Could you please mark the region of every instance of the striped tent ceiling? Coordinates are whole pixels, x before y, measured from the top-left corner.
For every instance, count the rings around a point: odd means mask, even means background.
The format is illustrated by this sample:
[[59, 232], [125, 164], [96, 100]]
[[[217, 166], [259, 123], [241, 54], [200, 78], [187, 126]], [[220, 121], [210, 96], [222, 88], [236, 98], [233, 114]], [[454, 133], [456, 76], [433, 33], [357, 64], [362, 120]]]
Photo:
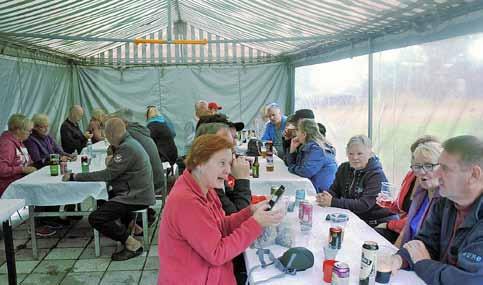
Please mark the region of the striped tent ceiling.
[[[138, 38], [166, 37], [168, 29], [168, 10], [171, 10], [172, 29], [176, 33], [174, 22], [186, 23], [185, 39], [202, 37], [225, 45], [220, 48], [232, 57], [241, 55], [235, 50], [250, 51], [256, 56], [289, 56], [320, 47], [335, 47], [345, 42], [403, 32], [429, 24], [438, 24], [469, 12], [483, 8], [483, 0], [360, 0], [356, 1], [342, 0], [136, 0], [51, 0], [24, 1], [0, 1], [0, 39], [4, 42], [16, 43], [26, 47], [33, 47], [57, 52], [61, 54], [78, 58], [92, 58], [127, 50], [134, 50], [125, 42]], [[191, 57], [199, 56], [192, 47]], [[173, 50], [173, 57], [178, 51], [180, 57], [183, 51]], [[159, 57], [163, 54], [156, 52]], [[190, 47], [184, 48], [189, 51]]]

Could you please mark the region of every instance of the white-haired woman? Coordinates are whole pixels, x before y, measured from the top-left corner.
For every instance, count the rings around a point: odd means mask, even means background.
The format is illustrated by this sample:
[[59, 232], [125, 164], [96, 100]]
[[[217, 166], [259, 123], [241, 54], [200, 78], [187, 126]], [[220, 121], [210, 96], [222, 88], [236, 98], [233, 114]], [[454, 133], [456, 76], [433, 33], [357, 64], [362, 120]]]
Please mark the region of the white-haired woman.
[[348, 143], [346, 149], [348, 162], [342, 163], [337, 170], [336, 177], [329, 191], [318, 194], [317, 199], [319, 205], [327, 207], [329, 206], [347, 209], [357, 214], [360, 218], [373, 227], [379, 224], [394, 219], [398, 218], [388, 210], [382, 208], [376, 204], [376, 199], [381, 188], [381, 182], [386, 182], [387, 180], [379, 160], [372, 152], [372, 142], [366, 135], [358, 135], [351, 138]]

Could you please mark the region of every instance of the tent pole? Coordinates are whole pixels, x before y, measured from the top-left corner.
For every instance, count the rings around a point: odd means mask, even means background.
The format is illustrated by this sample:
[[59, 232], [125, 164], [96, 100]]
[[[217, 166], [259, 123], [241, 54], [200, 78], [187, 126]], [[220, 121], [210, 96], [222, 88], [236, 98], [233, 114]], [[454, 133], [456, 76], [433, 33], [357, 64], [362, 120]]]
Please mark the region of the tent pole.
[[368, 41], [369, 50], [368, 59], [368, 136], [372, 141], [373, 137], [373, 102], [374, 104], [373, 95], [373, 42], [371, 38], [369, 38]]

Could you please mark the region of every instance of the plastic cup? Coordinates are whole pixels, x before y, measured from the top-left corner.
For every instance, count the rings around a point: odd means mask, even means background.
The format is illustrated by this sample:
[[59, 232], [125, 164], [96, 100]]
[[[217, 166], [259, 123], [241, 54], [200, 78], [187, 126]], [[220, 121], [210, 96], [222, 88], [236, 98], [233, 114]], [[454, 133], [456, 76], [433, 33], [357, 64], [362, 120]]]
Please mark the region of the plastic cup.
[[324, 259], [327, 260], [335, 260], [336, 256], [338, 252], [338, 250], [337, 248], [333, 248], [328, 245], [326, 245], [323, 247], [324, 253]]
[[323, 263], [323, 278], [324, 282], [329, 283], [333, 282], [332, 281], [332, 273], [334, 264], [338, 261], [335, 260], [325, 260]]
[[399, 187], [396, 187], [395, 185], [388, 182], [381, 182], [381, 190], [378, 198], [378, 202], [384, 206], [386, 206], [386, 204], [390, 204], [396, 200], [398, 196], [399, 192]]
[[386, 284], [389, 283], [391, 275], [392, 267], [392, 257], [395, 252], [395, 250], [391, 248], [384, 246], [380, 246], [377, 255], [376, 279], [375, 281], [382, 284]]

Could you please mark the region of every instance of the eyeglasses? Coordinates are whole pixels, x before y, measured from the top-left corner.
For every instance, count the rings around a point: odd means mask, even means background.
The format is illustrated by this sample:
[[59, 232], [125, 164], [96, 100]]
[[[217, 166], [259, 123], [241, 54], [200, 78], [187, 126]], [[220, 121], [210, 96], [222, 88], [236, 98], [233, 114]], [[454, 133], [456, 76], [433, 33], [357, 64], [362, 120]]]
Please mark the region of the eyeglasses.
[[415, 164], [410, 166], [411, 169], [415, 172], [423, 170], [426, 172], [430, 172], [434, 170], [438, 165], [439, 167], [439, 163], [434, 164], [432, 163], [426, 163], [422, 164]]

